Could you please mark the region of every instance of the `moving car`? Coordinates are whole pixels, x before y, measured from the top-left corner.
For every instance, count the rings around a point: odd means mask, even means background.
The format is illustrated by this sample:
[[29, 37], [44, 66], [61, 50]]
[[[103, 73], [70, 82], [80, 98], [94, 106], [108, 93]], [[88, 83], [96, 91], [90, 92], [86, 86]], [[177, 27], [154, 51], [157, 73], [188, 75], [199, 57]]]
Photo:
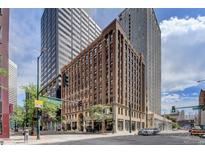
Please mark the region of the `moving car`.
[[145, 135], [143, 136], [155, 135], [159, 133], [161, 131], [157, 128], [143, 128], [145, 129], [141, 129], [138, 131], [138, 135]]

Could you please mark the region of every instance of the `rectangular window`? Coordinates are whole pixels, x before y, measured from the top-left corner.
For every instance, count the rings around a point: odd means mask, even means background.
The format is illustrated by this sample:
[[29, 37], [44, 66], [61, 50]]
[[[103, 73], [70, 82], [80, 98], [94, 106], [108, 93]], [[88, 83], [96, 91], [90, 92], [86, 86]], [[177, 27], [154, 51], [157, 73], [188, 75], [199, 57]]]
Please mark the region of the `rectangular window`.
[[2, 41], [3, 33], [2, 35], [3, 31], [2, 29], [3, 29], [1, 25], [0, 26], [0, 44]]
[[[3, 125], [2, 122], [2, 102], [1, 98], [0, 99], [0, 133], [1, 135], [3, 130], [1, 129], [3, 129], [2, 126]], [[0, 86], [0, 97], [1, 97], [1, 85]]]
[[3, 126], [2, 121], [2, 116], [0, 112], [0, 133], [1, 135], [3, 131], [2, 124]]
[[3, 62], [3, 58], [1, 54], [0, 57], [0, 66]]
[[2, 110], [1, 111], [1, 106], [2, 104], [1, 105], [2, 101], [1, 103], [2, 99], [2, 88], [1, 87], [2, 85], [0, 83], [0, 114]]
[[123, 120], [118, 120], [118, 130], [121, 131], [123, 130]]
[[136, 129], [136, 122], [134, 121], [132, 121], [132, 131], [135, 131]]
[[125, 120], [125, 130], [128, 131], [129, 129], [129, 121], [127, 120]]

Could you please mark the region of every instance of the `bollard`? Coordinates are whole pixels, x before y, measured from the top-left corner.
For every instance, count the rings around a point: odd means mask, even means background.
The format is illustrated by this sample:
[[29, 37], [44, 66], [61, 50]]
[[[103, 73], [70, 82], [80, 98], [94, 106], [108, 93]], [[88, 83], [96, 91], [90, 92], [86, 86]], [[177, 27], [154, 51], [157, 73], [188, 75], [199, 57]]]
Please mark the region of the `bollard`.
[[24, 142], [27, 143], [28, 141], [29, 133], [28, 129], [25, 129], [24, 134]]

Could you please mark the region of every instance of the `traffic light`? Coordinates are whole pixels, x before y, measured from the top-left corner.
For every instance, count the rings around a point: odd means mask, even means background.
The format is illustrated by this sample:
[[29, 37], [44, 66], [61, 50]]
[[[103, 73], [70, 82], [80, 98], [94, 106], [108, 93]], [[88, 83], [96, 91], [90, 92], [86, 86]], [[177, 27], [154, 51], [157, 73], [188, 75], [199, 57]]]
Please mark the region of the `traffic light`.
[[176, 112], [176, 110], [175, 106], [172, 106], [172, 108], [171, 112], [174, 113]]
[[63, 84], [64, 88], [66, 86], [68, 86], [69, 78], [68, 80], [68, 76], [65, 72], [63, 75]]

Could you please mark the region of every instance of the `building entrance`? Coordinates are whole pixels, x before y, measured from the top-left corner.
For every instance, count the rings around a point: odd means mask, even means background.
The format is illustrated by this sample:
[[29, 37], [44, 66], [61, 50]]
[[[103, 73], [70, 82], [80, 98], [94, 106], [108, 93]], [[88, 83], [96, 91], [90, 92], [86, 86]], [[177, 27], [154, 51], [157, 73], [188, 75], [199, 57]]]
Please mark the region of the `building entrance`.
[[78, 119], [79, 119], [78, 122], [79, 126], [78, 129], [79, 131], [83, 131], [84, 125], [84, 117], [82, 113], [80, 113]]

